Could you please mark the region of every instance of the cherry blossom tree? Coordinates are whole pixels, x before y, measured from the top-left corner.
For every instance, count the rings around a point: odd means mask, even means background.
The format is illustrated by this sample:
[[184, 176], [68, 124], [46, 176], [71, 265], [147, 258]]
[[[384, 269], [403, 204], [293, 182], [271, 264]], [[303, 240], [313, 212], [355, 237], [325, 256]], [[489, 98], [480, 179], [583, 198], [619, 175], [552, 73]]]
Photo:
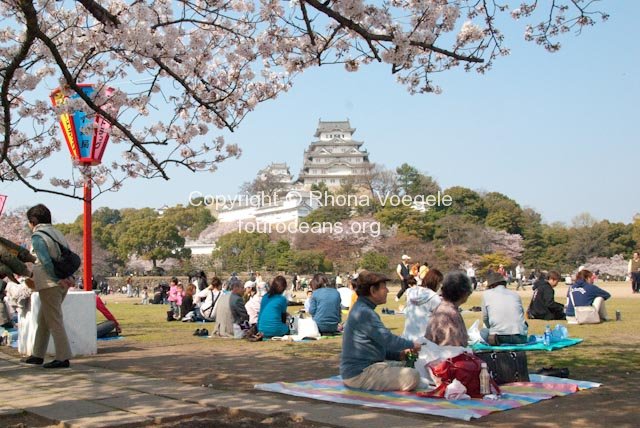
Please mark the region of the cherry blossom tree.
[[[81, 198], [78, 188], [87, 180], [94, 182], [94, 196], [109, 190], [118, 190], [126, 179], [139, 177], [168, 179], [172, 165], [195, 171], [215, 170], [218, 163], [240, 154], [240, 149], [215, 134], [218, 129], [234, 130], [255, 106], [289, 89], [295, 77], [306, 69], [326, 64], [342, 64], [349, 72], [374, 62], [386, 64], [410, 93], [441, 92], [433, 80], [434, 74], [460, 67], [485, 73], [499, 56], [510, 53], [502, 30], [507, 18], [523, 21], [524, 37], [553, 52], [561, 47], [557, 40], [562, 33], [577, 32], [607, 18], [607, 13], [597, 10], [598, 0], [572, 0], [501, 2], [494, 0], [392, 0], [376, 1], [352, 0], [231, 0], [227, 1], [183, 0], [111, 0], [5, 0], [0, 3], [0, 74], [3, 78], [0, 87], [0, 181], [20, 181], [33, 190]], [[55, 118], [58, 113], [83, 110], [91, 120], [98, 113], [112, 125], [111, 142], [120, 146], [123, 154], [115, 161], [90, 170], [79, 165], [69, 177], [46, 176], [43, 162], [64, 145]], [[53, 109], [46, 97], [56, 86], [77, 97]], [[85, 81], [95, 84], [96, 92], [87, 96], [78, 86]], [[136, 90], [122, 91], [117, 82], [134, 82]]]

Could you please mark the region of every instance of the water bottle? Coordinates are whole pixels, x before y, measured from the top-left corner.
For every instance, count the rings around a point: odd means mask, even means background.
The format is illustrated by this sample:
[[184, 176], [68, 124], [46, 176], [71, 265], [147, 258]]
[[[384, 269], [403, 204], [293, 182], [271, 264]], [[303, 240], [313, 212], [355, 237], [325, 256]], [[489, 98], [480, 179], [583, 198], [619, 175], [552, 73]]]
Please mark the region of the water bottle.
[[545, 328], [543, 340], [544, 346], [546, 347], [550, 346], [551, 342], [551, 329], [549, 325], [548, 324]]
[[491, 394], [490, 381], [490, 376], [486, 362], [482, 362], [481, 365], [481, 370], [479, 375], [480, 387], [480, 393], [482, 396]]

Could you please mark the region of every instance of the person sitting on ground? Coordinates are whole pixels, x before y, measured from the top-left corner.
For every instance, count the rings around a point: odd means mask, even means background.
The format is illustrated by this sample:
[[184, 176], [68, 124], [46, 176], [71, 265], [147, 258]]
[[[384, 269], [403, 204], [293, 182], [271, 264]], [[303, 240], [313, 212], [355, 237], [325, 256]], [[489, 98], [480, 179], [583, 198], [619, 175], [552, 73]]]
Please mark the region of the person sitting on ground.
[[442, 273], [436, 269], [430, 269], [422, 280], [419, 286], [410, 288], [406, 293], [407, 303], [404, 311], [405, 315], [405, 328], [402, 337], [409, 340], [418, 340], [424, 336], [432, 314], [442, 301], [440, 297], [437, 293], [443, 279]]
[[483, 322], [486, 328], [481, 329], [480, 333], [484, 340], [491, 345], [510, 344], [518, 344], [527, 343], [528, 339], [528, 326], [524, 317], [524, 311], [522, 301], [519, 295], [515, 292], [506, 288], [507, 281], [502, 275], [496, 272], [489, 270], [487, 274], [487, 289], [483, 294], [481, 302], [482, 316]]
[[411, 341], [395, 335], [384, 325], [375, 310], [376, 306], [387, 303], [388, 289], [386, 283], [390, 280], [382, 274], [362, 272], [358, 275], [356, 292], [359, 297], [350, 311], [343, 333], [342, 351], [340, 359], [340, 374], [346, 387], [380, 391], [409, 391], [415, 389], [420, 381], [419, 371], [404, 366], [400, 361], [405, 360], [408, 352], [419, 352], [421, 348], [420, 343]]
[[243, 292], [243, 302], [246, 304], [249, 300], [253, 294], [253, 290], [255, 290], [255, 281], [254, 281], [249, 280], [244, 283]]
[[340, 294], [341, 302], [341, 309], [345, 310], [350, 308], [352, 297], [355, 294], [348, 284], [347, 284], [337, 288], [338, 293]]
[[260, 310], [260, 306], [262, 298], [262, 295], [258, 292], [257, 288], [257, 284], [254, 282], [252, 287], [249, 291], [249, 300], [245, 304], [245, 308], [249, 316], [249, 322], [250, 328], [257, 324]]
[[121, 334], [122, 331], [119, 323], [115, 317], [107, 308], [105, 304], [100, 297], [96, 294], [96, 308], [107, 320], [97, 325], [97, 338], [103, 338], [113, 333], [117, 336]]
[[217, 302], [221, 294], [222, 283], [220, 279], [214, 276], [211, 280], [209, 285], [205, 289], [198, 292], [197, 295], [201, 302], [200, 307], [195, 310], [196, 320], [215, 321], [215, 317], [214, 310]]
[[310, 309], [311, 298], [313, 294], [313, 292], [310, 288], [306, 291], [306, 295], [307, 297], [304, 302], [304, 308], [305, 312], [309, 313]]
[[338, 325], [341, 320], [341, 300], [339, 292], [334, 288], [330, 286], [328, 278], [323, 273], [319, 273], [314, 275], [311, 281], [311, 287], [313, 291], [310, 302], [309, 308], [309, 312], [316, 323], [321, 334], [331, 334], [338, 331]]
[[289, 327], [287, 323], [287, 300], [283, 295], [288, 286], [286, 280], [282, 275], [278, 275], [273, 279], [266, 295], [262, 298], [258, 320], [258, 332], [265, 338], [269, 338], [289, 334]]
[[215, 309], [215, 318], [217, 324], [213, 334], [217, 336], [234, 338], [234, 325], [238, 326], [249, 321], [249, 316], [247, 313], [242, 296], [243, 294], [243, 285], [237, 277], [229, 281], [228, 284], [230, 291], [229, 293], [225, 293], [220, 297]]
[[548, 275], [541, 273], [538, 279], [533, 285], [533, 294], [531, 302], [527, 310], [527, 316], [531, 319], [554, 320], [565, 320], [564, 306], [554, 300], [555, 294], [554, 290], [561, 278], [560, 274], [556, 271], [550, 271]]
[[348, 317], [348, 314], [356, 303], [358, 296], [356, 292], [357, 286], [357, 279], [359, 275], [360, 274], [356, 273], [350, 277], [349, 280], [349, 286], [352, 292], [350, 303], [347, 314]]
[[[601, 321], [608, 321], [605, 300], [608, 300], [612, 295], [594, 284], [594, 275], [586, 269], [581, 269], [576, 276], [576, 282], [568, 289], [567, 297], [566, 318], [569, 323], [576, 323], [574, 304], [577, 306], [593, 306], [598, 311]], [[569, 292], [573, 300], [570, 298]]]
[[472, 287], [470, 279], [462, 272], [451, 272], [445, 275], [441, 289], [442, 301], [433, 313], [426, 329], [425, 338], [432, 342], [442, 346], [468, 346], [468, 333], [462, 316], [459, 309], [460, 305], [464, 304], [472, 293]]
[[186, 288], [184, 298], [183, 296], [180, 309], [180, 313], [182, 314], [182, 321], [195, 321], [195, 314], [194, 312], [195, 306], [193, 297], [196, 291], [196, 286], [192, 284], [188, 284]]

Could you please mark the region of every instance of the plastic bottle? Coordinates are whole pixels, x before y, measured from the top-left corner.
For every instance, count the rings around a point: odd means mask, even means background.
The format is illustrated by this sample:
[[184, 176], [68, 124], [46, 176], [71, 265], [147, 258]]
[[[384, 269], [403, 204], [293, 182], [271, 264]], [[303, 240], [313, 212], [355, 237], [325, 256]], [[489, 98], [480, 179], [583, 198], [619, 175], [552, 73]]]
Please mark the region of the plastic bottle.
[[550, 346], [551, 342], [551, 329], [549, 325], [548, 324], [545, 328], [543, 340], [544, 346]]
[[490, 381], [490, 376], [487, 365], [484, 361], [481, 365], [481, 370], [479, 375], [480, 387], [480, 395], [487, 395], [491, 394]]

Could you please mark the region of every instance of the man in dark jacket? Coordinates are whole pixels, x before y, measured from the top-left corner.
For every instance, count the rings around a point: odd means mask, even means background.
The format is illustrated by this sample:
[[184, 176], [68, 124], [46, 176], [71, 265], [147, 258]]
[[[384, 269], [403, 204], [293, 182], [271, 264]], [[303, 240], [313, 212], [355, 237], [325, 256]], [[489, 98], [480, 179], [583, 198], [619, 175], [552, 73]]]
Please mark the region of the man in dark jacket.
[[533, 295], [527, 314], [530, 319], [557, 320], [565, 320], [564, 306], [554, 300], [555, 295], [554, 290], [560, 279], [560, 274], [554, 270], [548, 273], [548, 282], [545, 278], [545, 274], [541, 274], [537, 281], [533, 284]]

